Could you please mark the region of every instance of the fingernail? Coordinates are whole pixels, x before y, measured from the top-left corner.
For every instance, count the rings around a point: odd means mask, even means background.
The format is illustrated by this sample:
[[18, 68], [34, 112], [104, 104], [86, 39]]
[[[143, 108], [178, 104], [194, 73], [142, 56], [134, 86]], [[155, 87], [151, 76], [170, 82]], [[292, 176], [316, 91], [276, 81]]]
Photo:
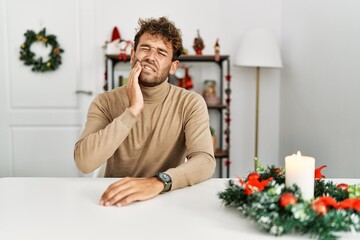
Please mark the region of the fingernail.
[[121, 203], [117, 203], [116, 205], [117, 207], [121, 207], [122, 206]]
[[105, 206], [110, 206], [110, 202], [108, 200], [105, 204]]
[[100, 200], [99, 205], [104, 205], [104, 201], [102, 200]]

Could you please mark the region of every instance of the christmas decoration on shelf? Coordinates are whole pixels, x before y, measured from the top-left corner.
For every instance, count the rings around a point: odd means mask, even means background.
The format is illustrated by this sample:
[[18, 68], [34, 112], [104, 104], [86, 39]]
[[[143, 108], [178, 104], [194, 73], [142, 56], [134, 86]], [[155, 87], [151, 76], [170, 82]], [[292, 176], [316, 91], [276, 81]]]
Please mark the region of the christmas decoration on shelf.
[[127, 59], [127, 53], [128, 55], [127, 51], [128, 47], [134, 48], [133, 47], [133, 41], [127, 40], [122, 40], [120, 43], [120, 52], [118, 56], [118, 59], [121, 61], [126, 61]]
[[[105, 45], [103, 47], [105, 50], [105, 54], [110, 55], [117, 55], [118, 60], [121, 61], [128, 61], [127, 57], [130, 53], [130, 51], [133, 47], [133, 41], [130, 40], [126, 40], [122, 39], [120, 32], [116, 26], [113, 29], [111, 39], [110, 41], [105, 41]], [[105, 70], [104, 77], [104, 83], [103, 88], [106, 92], [108, 89], [108, 78], [107, 73]]]
[[[225, 116], [225, 128], [224, 132], [226, 137], [225, 136], [226, 149], [230, 149], [230, 125], [231, 121], [230, 114], [230, 107], [231, 97], [230, 99], [231, 91], [230, 85], [231, 79], [231, 75], [228, 73], [225, 77], [226, 83], [225, 94], [226, 96], [225, 101], [226, 105]], [[228, 160], [224, 162], [225, 166], [227, 166], [227, 167], [231, 165], [231, 162], [229, 158]]]
[[114, 27], [112, 32], [112, 36], [110, 41], [106, 41], [105, 44], [104, 49], [105, 47], [105, 53], [111, 55], [113, 54], [116, 55], [120, 53], [120, 48], [119, 44], [121, 39], [121, 36], [119, 31], [117, 27]]
[[194, 85], [193, 84], [192, 78], [189, 73], [189, 67], [183, 65], [182, 67], [181, 65], [175, 73], [176, 78], [178, 78], [178, 86], [190, 90], [188, 89], [192, 89]]
[[326, 240], [339, 238], [336, 232], [353, 232], [360, 231], [360, 184], [349, 185], [342, 183], [337, 185], [331, 181], [326, 181], [322, 178], [321, 169], [326, 166], [315, 169], [315, 195], [314, 199], [308, 200], [304, 200], [300, 189], [295, 185], [288, 187], [285, 186], [285, 173], [283, 168], [277, 168], [273, 166], [266, 168], [259, 163], [258, 159], [255, 159], [256, 171], [249, 174], [246, 179], [229, 180], [226, 189], [222, 192], [218, 193], [218, 197], [222, 200], [225, 206], [231, 206], [235, 207], [245, 216], [253, 220], [259, 228], [273, 235], [279, 236], [284, 234], [297, 232], [303, 234], [308, 234], [313, 238]]
[[[42, 72], [53, 71], [57, 69], [61, 64], [61, 55], [64, 51], [60, 46], [56, 39], [56, 35], [46, 35], [46, 28], [43, 28], [40, 32], [36, 33], [32, 30], [28, 30], [24, 35], [26, 39], [24, 43], [20, 46], [20, 60], [24, 61], [24, 65], [32, 66], [32, 71], [37, 72]], [[41, 57], [36, 58], [36, 54], [30, 50], [31, 45], [36, 42], [44, 43], [45, 47], [49, 45], [51, 46], [51, 50], [49, 54], [49, 59], [45, 60]]]
[[220, 59], [220, 50], [219, 39], [217, 39], [215, 45], [214, 44], [215, 57], [215, 61], [217, 61], [217, 63]]
[[217, 95], [216, 88], [216, 80], [205, 80], [204, 83], [203, 96], [208, 106], [212, 106], [217, 105], [220, 103], [220, 99]]
[[205, 47], [203, 39], [201, 38], [199, 30], [197, 30], [197, 37], [195, 37], [193, 45], [193, 49], [195, 50], [197, 56], [198, 55], [202, 55], [202, 51], [204, 48]]
[[133, 41], [129, 40], [125, 40], [121, 38], [121, 35], [117, 27], [114, 27], [112, 33], [111, 41], [106, 41], [105, 44], [105, 50], [106, 54], [111, 55], [118, 55], [118, 59], [122, 61], [126, 61], [127, 54], [129, 53], [129, 48], [130, 46], [130, 50], [133, 46]]

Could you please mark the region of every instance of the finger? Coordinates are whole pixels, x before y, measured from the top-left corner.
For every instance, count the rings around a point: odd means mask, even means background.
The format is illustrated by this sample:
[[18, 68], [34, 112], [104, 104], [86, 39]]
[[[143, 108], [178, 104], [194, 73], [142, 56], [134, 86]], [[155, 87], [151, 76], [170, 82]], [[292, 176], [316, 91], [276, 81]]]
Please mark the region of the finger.
[[142, 70], [142, 67], [139, 61], [138, 60], [131, 71], [130, 70], [129, 79], [128, 86], [134, 83], [137, 83], [138, 82], [138, 78]]
[[[110, 198], [106, 203], [105, 201], [105, 206], [111, 206], [113, 205], [122, 206], [122, 202], [126, 203], [127, 202], [132, 199], [128, 197], [132, 195], [137, 192], [136, 188], [127, 188], [125, 189], [121, 189], [123, 190], [116, 192], [118, 193], [112, 196], [114, 197]], [[124, 200], [127, 199], [129, 200]], [[135, 201], [134, 199], [133, 201]]]
[[102, 195], [100, 199], [100, 205], [105, 205], [106, 202], [110, 199], [116, 194], [116, 190], [118, 189], [119, 190], [124, 189], [127, 187], [126, 184], [127, 183], [132, 180], [130, 179], [132, 178], [124, 178], [124, 179], [117, 181], [108, 186], [108, 187]]
[[149, 199], [154, 197], [160, 193], [162, 188], [162, 184], [158, 185], [158, 180], [153, 178], [144, 179], [132, 178], [126, 178], [122, 180], [112, 184], [108, 188], [105, 192], [100, 202], [100, 205], [107, 206], [117, 205], [118, 206], [124, 206], [129, 204], [135, 201], [140, 201]]
[[120, 200], [116, 202], [117, 207], [118, 206], [125, 206], [133, 202], [147, 200], [153, 198], [158, 195], [161, 192], [162, 188], [162, 182], [160, 185], [160, 190], [158, 186], [159, 185], [153, 184], [158, 182], [157, 178], [156, 180], [149, 178], [147, 179], [135, 179], [136, 183], [133, 187], [134, 191], [133, 193], [129, 193]]

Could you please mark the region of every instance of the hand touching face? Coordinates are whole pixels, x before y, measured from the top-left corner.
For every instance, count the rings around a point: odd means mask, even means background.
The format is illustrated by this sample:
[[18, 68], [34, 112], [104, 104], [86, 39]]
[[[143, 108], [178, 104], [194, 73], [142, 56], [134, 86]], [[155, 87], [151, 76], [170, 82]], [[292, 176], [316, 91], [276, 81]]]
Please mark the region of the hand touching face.
[[172, 61], [173, 51], [170, 43], [166, 42], [160, 37], [152, 35], [148, 33], [144, 33], [141, 37], [138, 45], [136, 51], [132, 50], [131, 55], [131, 63], [133, 68], [138, 60], [141, 64], [142, 70], [139, 77], [139, 84], [146, 86], [155, 86], [160, 84], [166, 80], [169, 74], [173, 74], [179, 65], [179, 61]]

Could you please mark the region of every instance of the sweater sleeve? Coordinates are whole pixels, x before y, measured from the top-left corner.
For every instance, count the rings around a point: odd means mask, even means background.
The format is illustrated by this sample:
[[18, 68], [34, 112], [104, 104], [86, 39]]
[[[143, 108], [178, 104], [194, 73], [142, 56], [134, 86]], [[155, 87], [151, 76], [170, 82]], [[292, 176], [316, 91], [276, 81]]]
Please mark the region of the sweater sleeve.
[[84, 173], [90, 173], [107, 161], [114, 153], [128, 135], [133, 125], [137, 122], [137, 118], [126, 108], [120, 115], [112, 120], [112, 118], [106, 106], [106, 101], [100, 97], [97, 97], [90, 105], [87, 117], [87, 122], [78, 142], [75, 144], [74, 153], [74, 157], [77, 167]]
[[172, 190], [196, 184], [212, 177], [214, 173], [216, 165], [216, 161], [214, 157], [214, 153], [212, 140], [210, 130], [208, 109], [204, 100], [200, 95], [196, 94], [196, 97], [190, 101], [185, 112], [185, 118], [184, 127], [187, 155], [187, 161], [178, 167], [167, 170], [167, 172], [173, 179]]

